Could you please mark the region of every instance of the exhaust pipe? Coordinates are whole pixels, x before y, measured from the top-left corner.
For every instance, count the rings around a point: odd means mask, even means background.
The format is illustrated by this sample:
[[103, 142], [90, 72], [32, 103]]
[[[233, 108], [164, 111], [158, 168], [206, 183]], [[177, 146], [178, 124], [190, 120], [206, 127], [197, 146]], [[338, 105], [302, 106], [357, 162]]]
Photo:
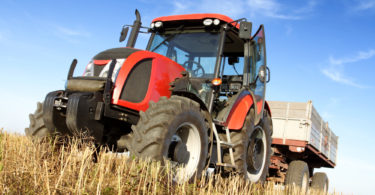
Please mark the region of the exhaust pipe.
[[133, 24], [133, 27], [129, 38], [127, 43], [126, 47], [130, 47], [134, 48], [136, 42], [137, 36], [138, 38], [139, 31], [141, 27], [141, 19], [139, 11], [136, 9], [135, 11], [136, 19]]

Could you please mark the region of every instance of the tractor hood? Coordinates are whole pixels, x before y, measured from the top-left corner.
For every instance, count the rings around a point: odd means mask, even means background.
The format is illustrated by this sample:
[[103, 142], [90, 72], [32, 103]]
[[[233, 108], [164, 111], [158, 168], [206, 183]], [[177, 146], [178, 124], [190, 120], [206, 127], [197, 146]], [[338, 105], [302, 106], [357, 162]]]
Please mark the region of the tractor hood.
[[102, 60], [119, 59], [126, 58], [133, 53], [137, 51], [141, 51], [139, 49], [129, 48], [125, 48], [121, 47], [123, 48], [114, 48], [103, 51], [94, 56], [93, 60]]
[[131, 48], [114, 48], [103, 51], [94, 56], [91, 66], [95, 76], [104, 77], [106, 76], [105, 72], [111, 64], [112, 60], [116, 59], [116, 64], [113, 73], [112, 81], [114, 82], [112, 97], [112, 104], [119, 106], [128, 108], [139, 111], [147, 109], [149, 101], [157, 102], [161, 96], [165, 96], [169, 97], [171, 93], [169, 84], [178, 77], [181, 77], [181, 72], [185, 71], [185, 68], [172, 60], [162, 55], [153, 52]]

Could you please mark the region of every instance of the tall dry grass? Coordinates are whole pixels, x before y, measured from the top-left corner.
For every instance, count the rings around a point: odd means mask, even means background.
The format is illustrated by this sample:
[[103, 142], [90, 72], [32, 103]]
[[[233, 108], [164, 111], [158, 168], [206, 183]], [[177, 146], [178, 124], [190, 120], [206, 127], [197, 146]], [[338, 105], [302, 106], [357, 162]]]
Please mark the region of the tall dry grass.
[[[94, 145], [89, 143], [83, 143], [78, 140], [73, 140], [70, 144], [62, 146], [56, 143], [56, 140], [42, 143], [34, 143], [24, 136], [15, 134], [9, 134], [0, 130], [0, 193], [7, 194], [267, 194], [288, 194], [286, 190], [281, 187], [277, 187], [272, 183], [267, 183], [263, 185], [250, 184], [237, 176], [227, 178], [223, 178], [218, 175], [212, 175], [200, 178], [191, 183], [175, 184], [172, 179], [171, 172], [168, 166], [163, 167], [157, 162], [150, 162], [137, 160], [124, 155], [101, 151], [98, 156], [97, 163], [93, 162], [92, 156], [95, 151]], [[297, 189], [293, 189], [291, 194], [301, 194]], [[309, 194], [320, 194], [317, 192]]]

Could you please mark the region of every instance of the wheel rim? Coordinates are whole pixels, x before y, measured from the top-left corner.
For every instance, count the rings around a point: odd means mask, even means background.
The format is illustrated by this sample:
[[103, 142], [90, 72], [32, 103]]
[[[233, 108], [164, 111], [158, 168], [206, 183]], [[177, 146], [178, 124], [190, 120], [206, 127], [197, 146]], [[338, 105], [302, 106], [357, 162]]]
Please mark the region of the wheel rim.
[[251, 180], [249, 181], [255, 182], [259, 181], [264, 169], [266, 159], [267, 147], [266, 139], [266, 135], [263, 129], [259, 127], [254, 130], [254, 131], [250, 137], [250, 141], [247, 148], [247, 177]]
[[308, 183], [308, 175], [309, 174], [305, 173], [303, 175], [301, 189], [302, 192], [306, 192], [309, 181]]
[[172, 164], [176, 166], [174, 180], [178, 182], [182, 182], [186, 181], [192, 177], [196, 171], [201, 153], [201, 138], [197, 127], [193, 124], [189, 122], [185, 122], [178, 127], [176, 133], [172, 137], [171, 143], [168, 150], [168, 157], [172, 162]]

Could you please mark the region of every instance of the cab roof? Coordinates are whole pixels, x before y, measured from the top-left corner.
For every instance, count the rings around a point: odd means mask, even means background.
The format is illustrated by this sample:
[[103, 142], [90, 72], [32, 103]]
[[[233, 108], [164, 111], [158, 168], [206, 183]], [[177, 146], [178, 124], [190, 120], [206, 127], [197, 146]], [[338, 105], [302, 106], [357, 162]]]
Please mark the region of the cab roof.
[[[160, 21], [164, 22], [171, 21], [193, 20], [202, 20], [207, 18], [218, 19], [226, 23], [229, 23], [234, 21], [234, 20], [227, 16], [220, 14], [208, 13], [204, 13], [202, 14], [190, 14], [180, 15], [164, 16], [153, 19], [152, 23], [153, 22]], [[239, 28], [239, 24], [236, 24], [236, 27]], [[233, 25], [234, 27], [234, 24]]]

